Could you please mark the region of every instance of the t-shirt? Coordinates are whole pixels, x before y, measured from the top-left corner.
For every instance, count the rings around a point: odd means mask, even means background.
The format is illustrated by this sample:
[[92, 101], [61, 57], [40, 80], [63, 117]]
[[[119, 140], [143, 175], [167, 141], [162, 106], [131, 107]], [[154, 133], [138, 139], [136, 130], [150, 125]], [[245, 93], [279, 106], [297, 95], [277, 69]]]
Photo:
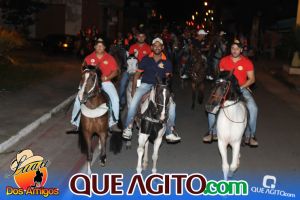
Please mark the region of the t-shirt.
[[150, 54], [151, 53], [151, 49], [149, 45], [145, 43], [143, 45], [139, 45], [137, 42], [136, 44], [134, 44], [130, 47], [129, 52], [129, 54], [135, 54], [135, 52], [138, 52], [138, 56], [137, 58], [139, 62], [141, 61], [143, 57]]
[[118, 66], [114, 58], [109, 54], [105, 52], [103, 56], [100, 59], [97, 57], [95, 52], [93, 52], [84, 59], [84, 61], [87, 65], [98, 66], [101, 71], [103, 76], [108, 76], [114, 71], [118, 69]]
[[241, 56], [241, 58], [239, 61], [235, 62], [233, 62], [232, 58], [229, 54], [229, 56], [223, 57], [220, 62], [219, 66], [220, 70], [231, 71], [233, 68], [234, 70], [233, 74], [234, 74], [238, 81], [240, 86], [244, 85], [246, 83], [247, 79], [247, 72], [255, 70], [252, 62], [247, 58], [243, 56]]
[[138, 70], [136, 71], [143, 72], [143, 76], [141, 82], [144, 83], [151, 84], [155, 84], [157, 83], [156, 74], [161, 80], [165, 78], [166, 78], [166, 74], [171, 73], [172, 73], [172, 68], [173, 68], [171, 63], [166, 57], [163, 53], [162, 55], [162, 59], [157, 62], [153, 59], [153, 54], [152, 52], [149, 56], [145, 56], [142, 60], [138, 65]]

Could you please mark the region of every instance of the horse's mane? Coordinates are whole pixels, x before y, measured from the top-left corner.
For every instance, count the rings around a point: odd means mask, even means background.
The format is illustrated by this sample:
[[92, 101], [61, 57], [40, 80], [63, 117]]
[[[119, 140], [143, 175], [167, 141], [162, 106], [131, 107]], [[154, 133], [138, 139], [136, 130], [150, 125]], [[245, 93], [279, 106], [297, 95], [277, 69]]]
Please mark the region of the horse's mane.
[[237, 78], [233, 74], [233, 72], [229, 71], [221, 71], [219, 74], [218, 80], [219, 79], [223, 79], [227, 81], [230, 81], [231, 83], [231, 93], [233, 93], [237, 97], [241, 99], [242, 98], [242, 94], [240, 88]]

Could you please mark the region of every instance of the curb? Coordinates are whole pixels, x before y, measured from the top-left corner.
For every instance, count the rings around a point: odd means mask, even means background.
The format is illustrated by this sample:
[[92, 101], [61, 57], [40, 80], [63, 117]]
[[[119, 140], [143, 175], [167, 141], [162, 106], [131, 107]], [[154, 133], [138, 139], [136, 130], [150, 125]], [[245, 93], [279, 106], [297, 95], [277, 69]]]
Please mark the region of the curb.
[[7, 140], [4, 142], [0, 144], [0, 153], [2, 153], [9, 148], [15, 144], [22, 138], [26, 136], [41, 125], [42, 124], [46, 122], [50, 119], [52, 118], [53, 114], [55, 114], [61, 110], [66, 106], [72, 101], [73, 101], [77, 94], [74, 94], [52, 109], [47, 113], [43, 115], [39, 118], [25, 127], [19, 131], [18, 130], [17, 134], [11, 137]]

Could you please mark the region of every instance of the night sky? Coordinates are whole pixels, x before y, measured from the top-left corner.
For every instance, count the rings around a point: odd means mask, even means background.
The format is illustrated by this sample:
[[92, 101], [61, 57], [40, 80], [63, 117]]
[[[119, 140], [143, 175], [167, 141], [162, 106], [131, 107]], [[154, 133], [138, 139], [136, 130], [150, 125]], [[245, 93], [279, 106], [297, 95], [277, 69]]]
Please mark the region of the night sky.
[[[251, 26], [251, 23], [254, 16], [260, 13], [262, 22], [265, 26], [269, 26], [273, 24], [276, 20], [285, 19], [289, 18], [296, 17], [297, 7], [297, 0], [252, 0], [248, 1], [242, 0], [207, 0], [208, 4], [213, 6], [216, 11], [216, 15], [224, 20], [234, 21], [239, 24], [243, 26], [247, 27]], [[169, 1], [157, 0], [159, 11], [160, 9], [164, 17], [171, 21], [185, 20], [190, 19], [192, 14], [197, 10], [203, 9], [203, 4], [204, 0], [188, 0], [180, 1], [181, 3], [173, 1]]]

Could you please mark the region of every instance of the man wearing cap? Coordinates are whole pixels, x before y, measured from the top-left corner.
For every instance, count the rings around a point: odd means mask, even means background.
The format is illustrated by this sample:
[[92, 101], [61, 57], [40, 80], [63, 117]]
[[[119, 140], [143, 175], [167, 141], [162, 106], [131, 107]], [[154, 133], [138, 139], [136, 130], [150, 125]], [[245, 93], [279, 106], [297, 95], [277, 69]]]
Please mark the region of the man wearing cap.
[[[205, 55], [209, 49], [209, 46], [207, 41], [206, 38], [205, 38], [208, 33], [203, 30], [204, 29], [199, 29], [201, 30], [197, 31], [196, 35], [193, 39], [192, 37], [191, 43], [192, 45], [201, 51], [203, 62], [204, 60], [205, 67], [207, 63], [207, 59]], [[184, 70], [185, 74], [182, 75], [181, 78], [184, 79], [188, 78], [188, 75], [185, 73], [189, 72], [189, 68], [188, 70], [189, 65], [186, 65], [186, 68]]]
[[[245, 143], [251, 145], [249, 146], [257, 147], [259, 142], [255, 139], [256, 127], [257, 116], [258, 110], [257, 106], [251, 92], [249, 88], [255, 81], [254, 67], [252, 62], [247, 58], [242, 55], [242, 44], [236, 39], [231, 46], [231, 55], [222, 58], [219, 65], [220, 71], [229, 71], [234, 70], [233, 73], [237, 79], [240, 86], [241, 91], [245, 99], [246, 105], [249, 112], [249, 119], [247, 128], [245, 133], [246, 137]], [[208, 112], [209, 132], [203, 139], [203, 142], [211, 142], [213, 138], [217, 139], [216, 134], [216, 130], [214, 126], [215, 124], [215, 115]]]
[[[113, 132], [119, 132], [123, 131], [117, 125], [119, 118], [119, 98], [115, 87], [111, 80], [118, 75], [118, 67], [116, 62], [114, 58], [109, 54], [105, 50], [106, 47], [103, 40], [100, 37], [95, 43], [94, 47], [95, 51], [89, 55], [84, 59], [83, 66], [88, 65], [96, 66], [101, 70], [102, 74], [101, 78], [102, 82], [102, 88], [108, 95], [110, 99], [112, 107], [112, 111], [110, 115], [109, 123], [110, 131]], [[80, 111], [80, 104], [79, 99], [80, 98], [76, 97], [73, 110], [72, 115], [71, 123], [77, 127], [78, 129], [80, 121], [80, 116], [77, 115]]]
[[[135, 56], [138, 60], [140, 62], [144, 56], [149, 55], [151, 52], [151, 47], [145, 42], [146, 36], [147, 35], [143, 32], [139, 32], [137, 35], [137, 42], [129, 47], [129, 55], [135, 55]], [[125, 71], [122, 76], [120, 83], [119, 91], [121, 107], [122, 107], [125, 105], [126, 101], [126, 89], [129, 79], [129, 75], [127, 71]]]
[[[152, 86], [156, 84], [156, 78], [157, 74], [161, 79], [171, 76], [172, 70], [172, 65], [171, 63], [162, 52], [164, 47], [163, 42], [160, 38], [155, 38], [152, 43], [152, 51], [149, 55], [144, 57], [138, 66], [138, 69], [135, 75], [133, 82], [132, 94], [133, 98], [129, 107], [127, 117], [125, 124], [125, 128], [123, 132], [123, 138], [127, 139], [131, 139], [132, 133], [132, 124], [139, 104], [144, 94], [145, 94], [151, 90]], [[175, 127], [175, 103], [171, 98], [170, 103], [168, 124], [167, 122], [166, 138], [168, 142], [177, 142], [181, 139], [175, 132], [174, 125]], [[143, 72], [143, 76], [141, 81], [141, 85], [136, 89], [136, 82]]]

